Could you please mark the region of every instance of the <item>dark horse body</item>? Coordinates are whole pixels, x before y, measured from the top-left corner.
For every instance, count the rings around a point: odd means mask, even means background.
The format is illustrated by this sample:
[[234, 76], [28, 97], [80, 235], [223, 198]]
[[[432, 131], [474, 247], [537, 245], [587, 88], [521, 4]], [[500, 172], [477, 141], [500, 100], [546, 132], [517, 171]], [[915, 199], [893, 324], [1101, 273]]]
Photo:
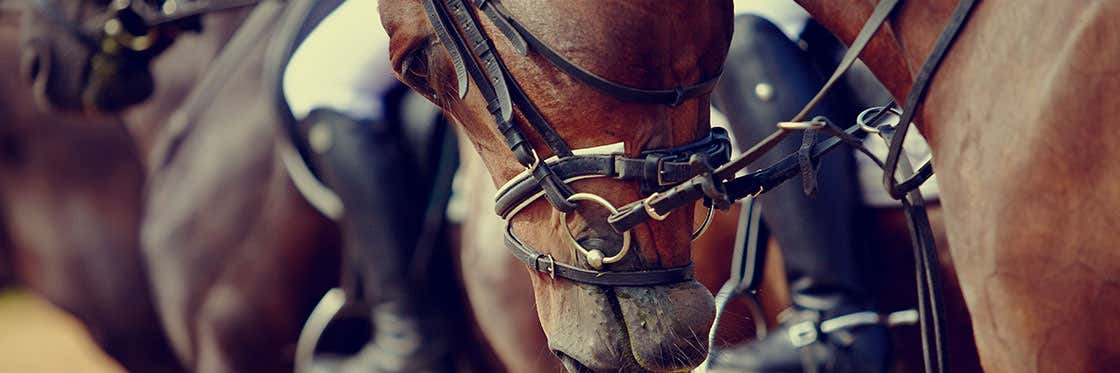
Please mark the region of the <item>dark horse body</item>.
[[[137, 175], [144, 175], [129, 192], [135, 215], [131, 224], [133, 247], [143, 251], [118, 256], [117, 263], [129, 257], [148, 269], [147, 276], [134, 278], [130, 283], [146, 287], [140, 294], [151, 294], [176, 356], [191, 371], [290, 371], [291, 357], [300, 325], [322, 292], [337, 281], [337, 247], [332, 226], [297, 195], [272, 152], [277, 128], [260, 93], [259, 72], [265, 42], [255, 48], [228, 78], [229, 82], [216, 95], [214, 105], [198, 102], [192, 91], [249, 12], [233, 11], [204, 18], [205, 33], [185, 36], [155, 64], [156, 91], [147, 102], [123, 113], [123, 121], [138, 151]], [[114, 310], [117, 317], [127, 302], [105, 302], [101, 304]], [[25, 39], [41, 38], [31, 20]], [[179, 111], [185, 100], [194, 100], [195, 108]], [[146, 370], [123, 361], [129, 369]], [[102, 175], [107, 182], [114, 175]]]
[[[263, 69], [268, 64], [270, 42], [288, 2], [264, 1], [250, 9], [223, 12], [202, 16], [203, 33], [182, 35], [153, 63], [154, 92], [146, 101], [122, 113], [123, 121], [136, 144], [146, 176], [143, 194], [143, 218], [139, 223], [142, 252], [158, 313], [178, 359], [190, 370], [211, 372], [230, 371], [291, 371], [298, 334], [306, 316], [325, 291], [339, 282], [339, 238], [336, 225], [311, 207], [296, 190], [279, 156], [279, 140], [285, 136], [276, 111], [275, 96], [266, 93]], [[57, 85], [65, 86], [68, 69], [85, 63], [80, 55], [45, 67], [54, 80], [38, 87], [40, 98], [57, 105]], [[52, 24], [31, 22], [27, 38], [40, 52], [58, 53], [41, 45], [68, 42], [51, 31]], [[485, 343], [458, 346], [456, 352], [467, 357], [468, 364], [486, 364]], [[452, 319], [462, 316], [461, 307], [449, 307], [442, 316]], [[549, 367], [551, 360], [526, 366]]]
[[[39, 111], [25, 85], [17, 79], [0, 80], [0, 229], [0, 267], [0, 277], [9, 270], [13, 281], [27, 287], [80, 320], [100, 347], [130, 370], [150, 372], [174, 372], [182, 370], [170, 349], [157, 315], [139, 245], [139, 227], [144, 172], [132, 140], [117, 118], [78, 118]], [[18, 10], [5, 8], [0, 14], [0, 66], [5, 71], [17, 71], [19, 58]]]

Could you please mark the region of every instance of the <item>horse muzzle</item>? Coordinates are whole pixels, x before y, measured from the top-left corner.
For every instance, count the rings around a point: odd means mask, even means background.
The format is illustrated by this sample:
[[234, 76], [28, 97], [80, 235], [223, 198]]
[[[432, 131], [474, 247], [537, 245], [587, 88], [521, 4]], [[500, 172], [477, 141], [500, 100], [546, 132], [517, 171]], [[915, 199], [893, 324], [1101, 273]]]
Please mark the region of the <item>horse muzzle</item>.
[[31, 85], [37, 103], [43, 108], [49, 110], [109, 112], [120, 112], [149, 98], [154, 91], [154, 80], [148, 65], [149, 59], [130, 59], [126, 57], [102, 54], [78, 45], [68, 47], [36, 38], [26, 43], [21, 62], [21, 74]]

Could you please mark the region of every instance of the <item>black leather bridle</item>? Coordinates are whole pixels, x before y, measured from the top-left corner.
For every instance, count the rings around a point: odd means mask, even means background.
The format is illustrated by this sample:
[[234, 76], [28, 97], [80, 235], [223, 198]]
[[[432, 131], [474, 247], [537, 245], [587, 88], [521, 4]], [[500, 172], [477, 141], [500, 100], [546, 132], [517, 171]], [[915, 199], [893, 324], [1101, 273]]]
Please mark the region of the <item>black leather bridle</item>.
[[[930, 161], [913, 170], [903, 156], [903, 141], [932, 79], [945, 55], [968, 18], [977, 0], [961, 0], [919, 71], [901, 110], [892, 108], [894, 102], [865, 112], [858, 124], [843, 130], [824, 117], [808, 118], [811, 111], [851, 67], [872, 38], [902, 0], [880, 0], [831, 77], [812, 100], [792, 120], [778, 124], [779, 129], [732, 160], [713, 170], [696, 147], [673, 157], [687, 160], [692, 168], [679, 174], [691, 176], [653, 185], [650, 174], [635, 175], [648, 197], [614, 210], [607, 221], [616, 232], [623, 233], [651, 220], [661, 220], [675, 210], [703, 200], [715, 207], [726, 208], [731, 202], [765, 192], [798, 174], [811, 178], [813, 163], [843, 142], [864, 153], [884, 169], [884, 185], [890, 195], [901, 202], [907, 215], [915, 252], [916, 275], [918, 279], [918, 309], [926, 372], [944, 372], [948, 359], [945, 344], [939, 264], [933, 235], [918, 187], [934, 174]], [[542, 194], [557, 209], [566, 213], [575, 208], [568, 180], [588, 175], [618, 177], [618, 158], [592, 160], [591, 156], [575, 155], [535, 109], [507, 71], [470, 10], [471, 5], [485, 13], [523, 56], [532, 48], [564, 72], [615, 97], [644, 103], [673, 105], [709, 92], [717, 76], [691, 87], [659, 91], [646, 91], [620, 86], [576, 66], [529, 33], [497, 0], [423, 0], [425, 9], [441, 41], [449, 51], [458, 76], [459, 95], [465, 95], [468, 87], [467, 73], [474, 78], [511, 150], [527, 171], [498, 192], [497, 213], [507, 219], [532, 195]], [[690, 278], [691, 267], [645, 272], [590, 271], [561, 264], [519, 242], [507, 226], [506, 242], [517, 257], [535, 270], [572, 280], [600, 285], [645, 285], [672, 282]], [[807, 143], [798, 154], [792, 154], [770, 166], [740, 176], [736, 175], [795, 130], [830, 132], [834, 137], [818, 143]], [[512, 102], [517, 104], [530, 123], [557, 155], [556, 159], [542, 162], [512, 122]], [[890, 143], [887, 159], [880, 160], [863, 147], [858, 132], [877, 134]], [[583, 167], [580, 162], [599, 165]], [[638, 164], [643, 159], [627, 159]], [[655, 173], [661, 175], [660, 162]]]
[[[529, 99], [497, 53], [491, 40], [482, 29], [474, 14], [474, 8], [486, 15], [506, 37], [520, 55], [535, 51], [566, 74], [615, 98], [647, 104], [676, 106], [685, 101], [710, 93], [718, 79], [718, 73], [695, 85], [663, 90], [638, 89], [610, 81], [578, 66], [535, 37], [498, 0], [423, 0], [424, 9], [440, 41], [449, 53], [457, 76], [459, 97], [465, 97], [472, 79], [486, 102], [499, 130], [516, 159], [527, 170], [502, 187], [497, 196], [497, 213], [507, 220], [533, 201], [543, 197], [557, 210], [567, 214], [574, 211], [580, 202], [594, 202], [617, 212], [610, 203], [598, 196], [574, 191], [568, 183], [584, 178], [603, 177], [639, 182], [643, 193], [655, 193], [710, 171], [729, 159], [730, 142], [724, 130], [715, 130], [704, 139], [681, 147], [645, 151], [638, 157], [627, 157], [620, 154], [584, 154], [572, 150]], [[576, 282], [606, 286], [646, 286], [681, 282], [692, 278], [692, 266], [656, 270], [626, 271], [602, 270], [605, 266], [622, 259], [629, 248], [629, 229], [618, 231], [624, 238], [618, 253], [610, 257], [598, 250], [587, 250], [572, 239], [573, 245], [584, 254], [591, 269], [556, 262], [551, 255], [541, 253], [525, 244], [513, 234], [511, 226], [507, 226], [505, 242], [516, 257], [534, 270]], [[556, 156], [542, 160], [512, 118], [515, 106], [527, 120], [527, 128], [540, 136]]]

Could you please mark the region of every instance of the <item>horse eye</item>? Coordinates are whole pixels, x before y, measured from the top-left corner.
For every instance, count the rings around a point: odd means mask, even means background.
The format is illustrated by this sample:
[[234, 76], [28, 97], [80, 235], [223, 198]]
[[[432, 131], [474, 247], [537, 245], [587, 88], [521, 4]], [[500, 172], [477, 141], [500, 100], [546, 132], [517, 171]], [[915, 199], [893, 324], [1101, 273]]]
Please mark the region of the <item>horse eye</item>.
[[423, 95], [430, 97], [434, 96], [434, 92], [430, 84], [429, 55], [429, 47], [422, 47], [412, 51], [406, 59], [402, 67], [401, 75], [407, 85], [411, 86]]

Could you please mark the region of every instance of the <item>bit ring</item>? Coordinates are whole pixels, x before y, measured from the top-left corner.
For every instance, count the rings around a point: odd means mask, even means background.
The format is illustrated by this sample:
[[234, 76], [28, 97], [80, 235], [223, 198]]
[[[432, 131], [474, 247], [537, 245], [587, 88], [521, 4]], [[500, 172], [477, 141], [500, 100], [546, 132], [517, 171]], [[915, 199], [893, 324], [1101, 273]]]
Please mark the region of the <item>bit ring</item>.
[[[600, 250], [589, 250], [579, 244], [566, 221], [567, 213], [563, 213], [561, 218], [569, 239], [573, 246], [583, 254], [587, 260], [589, 265], [595, 269], [600, 269], [605, 264], [610, 264], [618, 262], [622, 260], [628, 252], [631, 242], [631, 235], [630, 231], [622, 232], [623, 239], [619, 253], [606, 258]], [[604, 198], [595, 194], [587, 193], [576, 193], [566, 198], [570, 202], [575, 203], [583, 201], [593, 202], [608, 209], [611, 214], [616, 214], [618, 211], [616, 207]]]

